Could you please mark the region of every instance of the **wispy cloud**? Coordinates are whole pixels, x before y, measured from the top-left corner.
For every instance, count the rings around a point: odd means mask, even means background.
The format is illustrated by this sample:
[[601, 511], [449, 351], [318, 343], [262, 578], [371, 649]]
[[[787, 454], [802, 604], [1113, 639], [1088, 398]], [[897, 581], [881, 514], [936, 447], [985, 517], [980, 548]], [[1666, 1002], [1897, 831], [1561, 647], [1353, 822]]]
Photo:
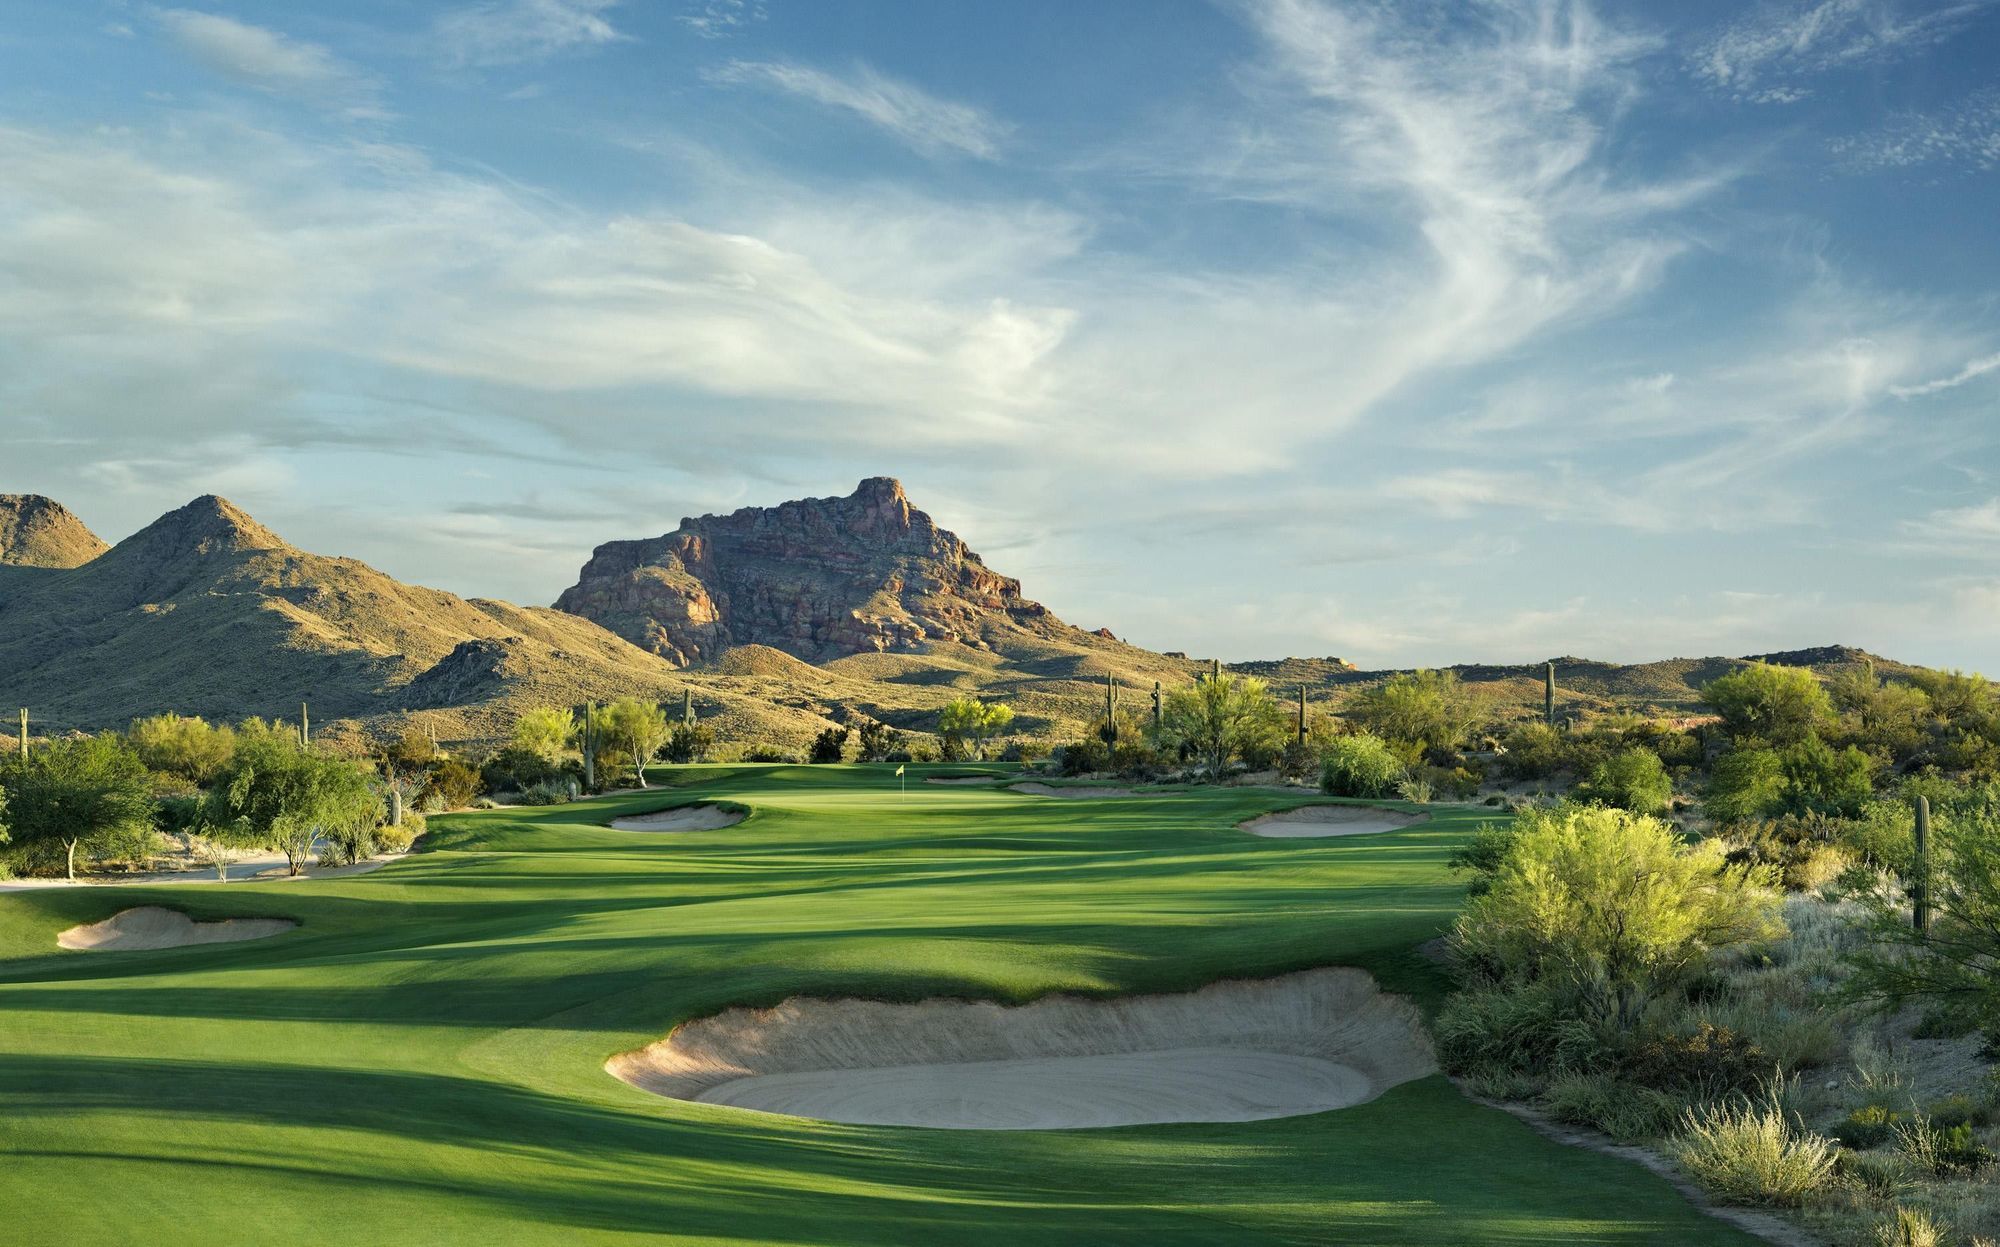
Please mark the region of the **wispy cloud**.
[[1985, 375], [2000, 369], [2000, 352], [1987, 356], [1969, 361], [1959, 370], [1951, 375], [1912, 385], [1900, 385], [1891, 387], [1890, 392], [1901, 399], [1923, 396], [1957, 388]]
[[356, 118], [380, 118], [386, 115], [379, 102], [380, 84], [363, 70], [346, 62], [321, 45], [290, 38], [279, 32], [215, 14], [182, 9], [165, 9], [156, 14], [159, 24], [177, 47], [210, 70], [261, 91], [333, 108]]
[[542, 60], [563, 52], [606, 45], [625, 38], [605, 15], [619, 0], [494, 0], [447, 12], [436, 22], [436, 31], [448, 59], [456, 65], [487, 67]]
[[1904, 535], [1937, 553], [1990, 559], [2000, 547], [2000, 496], [1985, 502], [1964, 507], [1939, 509], [1919, 519], [1908, 521], [1902, 527]]
[[1807, 79], [1834, 69], [1899, 59], [1950, 39], [1989, 5], [1990, 0], [1953, 3], [1924, 12], [1906, 13], [1892, 0], [1811, 0], [1807, 3], [1764, 4], [1737, 18], [1704, 43], [1689, 59], [1690, 70], [1713, 88], [1732, 97], [1758, 103], [1795, 103], [1812, 94]]
[[1012, 127], [973, 106], [937, 97], [915, 86], [888, 77], [864, 66], [847, 78], [791, 62], [733, 61], [704, 75], [712, 83], [757, 86], [782, 92], [858, 116], [924, 154], [957, 152], [985, 160], [997, 159]]
[[1896, 113], [1879, 127], [1860, 134], [1836, 138], [1829, 147], [1840, 164], [1855, 172], [1871, 172], [1931, 165], [1964, 165], [1983, 170], [2000, 169], [2000, 89], [1979, 91], [1955, 106], [1941, 111]]
[[721, 38], [736, 33], [748, 25], [766, 20], [766, 11], [762, 0], [697, 0], [687, 5], [686, 10], [676, 18], [679, 22], [703, 38]]

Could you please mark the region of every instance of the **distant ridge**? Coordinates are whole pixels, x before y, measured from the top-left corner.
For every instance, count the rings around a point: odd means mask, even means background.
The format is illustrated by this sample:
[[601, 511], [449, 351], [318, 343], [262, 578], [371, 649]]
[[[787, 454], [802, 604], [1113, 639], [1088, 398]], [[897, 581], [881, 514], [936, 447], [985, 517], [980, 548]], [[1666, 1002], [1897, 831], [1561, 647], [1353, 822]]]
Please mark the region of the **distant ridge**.
[[93, 560], [109, 548], [80, 519], [52, 499], [36, 494], [0, 494], [0, 565], [52, 568], [72, 568]]

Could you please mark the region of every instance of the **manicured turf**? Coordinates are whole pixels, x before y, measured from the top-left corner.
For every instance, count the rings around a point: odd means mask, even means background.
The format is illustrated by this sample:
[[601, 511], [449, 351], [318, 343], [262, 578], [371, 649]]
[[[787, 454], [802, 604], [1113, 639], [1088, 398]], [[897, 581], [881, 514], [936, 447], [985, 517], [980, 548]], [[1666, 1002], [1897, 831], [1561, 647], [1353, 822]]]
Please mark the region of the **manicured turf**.
[[[1213, 979], [1343, 963], [1369, 968], [1389, 987], [1434, 1003], [1443, 983], [1415, 947], [1444, 929], [1461, 898], [1444, 860], [1480, 815], [1448, 812], [1404, 833], [1313, 842], [1259, 839], [1233, 830], [1238, 820], [1303, 798], [1243, 790], [1072, 801], [911, 782], [905, 798], [886, 767], [665, 770], [677, 791], [435, 819], [428, 851], [364, 877], [296, 883], [35, 891], [0, 898], [0, 1239], [16, 1244], [332, 1242], [509, 1244], [638, 1241], [825, 1244], [1498, 1243], [1722, 1244], [1751, 1241], [1694, 1212], [1661, 1181], [1625, 1163], [1552, 1144], [1431, 1077], [1352, 1110], [1267, 1122], [1038, 1133], [983, 1133], [838, 1126], [667, 1101], [617, 1083], [600, 1064], [696, 1015], [799, 993], [1027, 998], [1056, 989], [1102, 993], [1191, 988]], [[56, 931], [146, 902], [205, 916], [291, 916], [301, 929], [270, 940], [148, 953], [56, 953]], [[742, 803], [753, 816], [724, 831], [679, 835], [615, 832], [598, 824], [701, 795]]]

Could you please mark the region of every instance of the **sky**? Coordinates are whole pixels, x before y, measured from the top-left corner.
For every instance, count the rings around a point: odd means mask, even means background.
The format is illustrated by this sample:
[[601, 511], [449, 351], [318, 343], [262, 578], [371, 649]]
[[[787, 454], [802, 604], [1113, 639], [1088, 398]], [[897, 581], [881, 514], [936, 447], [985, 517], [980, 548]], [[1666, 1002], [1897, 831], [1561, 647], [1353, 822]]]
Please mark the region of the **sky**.
[[896, 475], [919, 505], [1067, 620], [1148, 646], [1232, 659], [1337, 654], [1368, 666], [1740, 654], [1833, 643], [2000, 675], [2000, 1], [1580, 4], [1530, 0], [1009, 0], [484, 0], [179, 7], [112, 0], [9, 0], [0, 11], [0, 491], [50, 494], [112, 541], [201, 493], [223, 493], [295, 544], [461, 594], [550, 603], [599, 542], [659, 535], [689, 515], [849, 492], [862, 476]]

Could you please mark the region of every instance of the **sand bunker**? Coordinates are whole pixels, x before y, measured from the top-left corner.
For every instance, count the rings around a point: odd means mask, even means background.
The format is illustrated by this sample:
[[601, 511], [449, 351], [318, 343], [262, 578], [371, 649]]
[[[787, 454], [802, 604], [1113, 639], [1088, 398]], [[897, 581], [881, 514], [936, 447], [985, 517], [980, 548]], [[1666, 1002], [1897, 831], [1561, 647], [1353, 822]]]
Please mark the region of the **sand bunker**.
[[1276, 838], [1310, 838], [1361, 835], [1399, 830], [1428, 820], [1428, 815], [1407, 813], [1371, 806], [1311, 805], [1265, 815], [1239, 824], [1239, 829], [1260, 836]]
[[148, 906], [125, 910], [101, 922], [68, 928], [57, 936], [59, 945], [65, 949], [92, 951], [124, 951], [155, 950], [202, 944], [234, 942], [267, 938], [284, 933], [299, 925], [292, 920], [243, 918], [198, 922], [185, 913], [160, 907]]
[[1059, 994], [1019, 1007], [944, 998], [911, 1005], [797, 997], [766, 1010], [736, 1009], [685, 1024], [660, 1042], [613, 1057], [605, 1066], [615, 1077], [661, 1096], [848, 1123], [967, 1129], [1065, 1129], [1185, 1121], [1245, 1121], [1313, 1113], [1361, 1103], [1437, 1069], [1413, 1005], [1381, 992], [1364, 971], [1332, 967], [1264, 980], [1220, 982], [1190, 993], [1097, 1000]]
[[1103, 786], [1056, 786], [1035, 782], [1011, 784], [1009, 790], [1039, 796], [1076, 799], [1089, 798], [1127, 797], [1134, 795], [1130, 788]]
[[691, 832], [721, 829], [743, 821], [745, 814], [741, 811], [725, 809], [714, 805], [695, 805], [675, 808], [654, 813], [614, 819], [609, 826], [619, 830], [651, 832]]

